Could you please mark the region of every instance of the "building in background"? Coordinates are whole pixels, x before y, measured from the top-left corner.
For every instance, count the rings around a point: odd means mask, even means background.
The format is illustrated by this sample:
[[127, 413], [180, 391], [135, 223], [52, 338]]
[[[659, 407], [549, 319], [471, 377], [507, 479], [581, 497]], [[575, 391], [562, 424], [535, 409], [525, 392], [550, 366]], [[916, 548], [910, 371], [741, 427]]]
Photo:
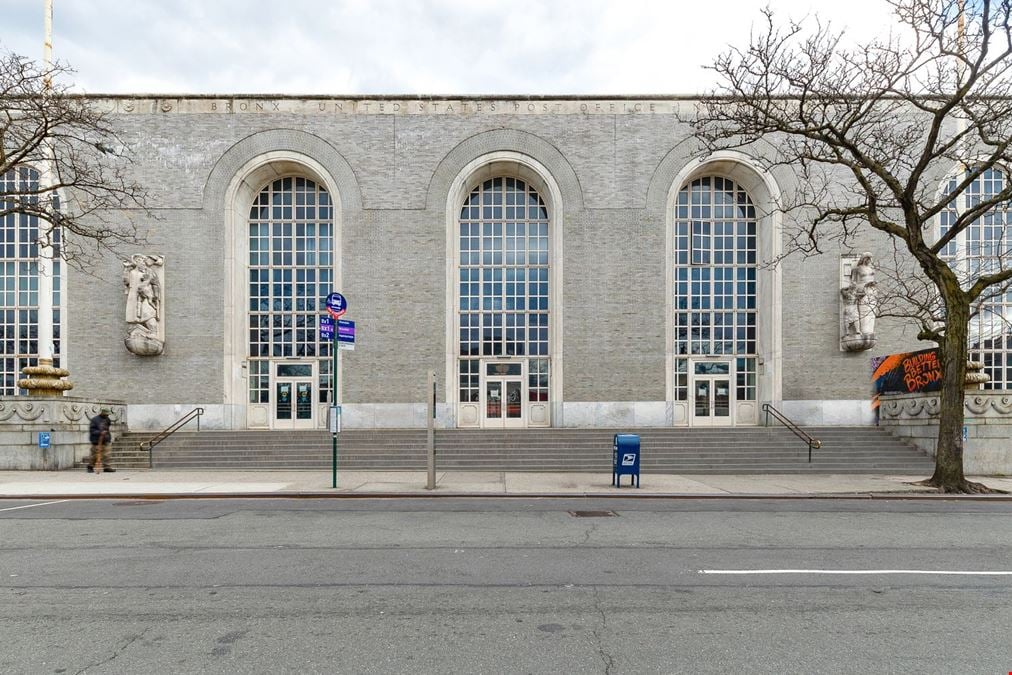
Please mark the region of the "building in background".
[[[96, 96], [136, 155], [136, 179], [150, 190], [151, 216], [134, 213], [148, 241], [126, 254], [160, 260], [159, 307], [164, 350], [139, 356], [124, 346], [125, 322], [124, 261], [110, 258], [88, 274], [63, 268], [55, 304], [62, 365], [71, 369], [77, 396], [125, 400], [130, 429], [162, 428], [196, 405], [205, 408], [209, 427], [239, 429], [324, 428], [330, 389], [331, 345], [318, 335], [323, 298], [334, 289], [344, 294], [358, 332], [356, 350], [343, 353], [338, 397], [348, 428], [424, 426], [426, 371], [438, 372], [438, 422], [446, 427], [743, 426], [759, 424], [762, 403], [772, 403], [801, 424], [871, 424], [870, 357], [920, 348], [913, 327], [880, 319], [871, 351], [841, 350], [841, 294], [855, 251], [833, 251], [816, 258], [789, 257], [773, 266], [786, 245], [775, 197], [798, 179], [788, 167], [766, 174], [746, 152], [700, 155], [676, 113], [693, 109], [693, 100], [676, 98], [341, 98]], [[3, 223], [4, 392], [9, 394], [29, 350], [32, 319], [30, 223], [9, 219]], [[1006, 338], [995, 339], [989, 326], [986, 351], [995, 386], [1005, 387]], [[886, 252], [889, 243], [870, 234], [858, 251]]]

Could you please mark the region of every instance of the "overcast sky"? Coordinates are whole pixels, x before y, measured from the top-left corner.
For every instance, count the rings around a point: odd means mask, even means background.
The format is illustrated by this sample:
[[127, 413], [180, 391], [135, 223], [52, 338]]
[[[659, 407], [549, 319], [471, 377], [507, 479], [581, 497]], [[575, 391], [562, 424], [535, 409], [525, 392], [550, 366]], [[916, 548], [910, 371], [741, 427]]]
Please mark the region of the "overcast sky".
[[[712, 75], [702, 67], [730, 43], [744, 44], [766, 0], [271, 0], [54, 0], [54, 56], [76, 69], [75, 88], [90, 93], [474, 94], [663, 94], [703, 92], [714, 86]], [[777, 14], [797, 18], [818, 13], [858, 39], [885, 31], [893, 21], [883, 0], [768, 0]], [[43, 0], [0, 0], [0, 48], [40, 60], [43, 40]]]

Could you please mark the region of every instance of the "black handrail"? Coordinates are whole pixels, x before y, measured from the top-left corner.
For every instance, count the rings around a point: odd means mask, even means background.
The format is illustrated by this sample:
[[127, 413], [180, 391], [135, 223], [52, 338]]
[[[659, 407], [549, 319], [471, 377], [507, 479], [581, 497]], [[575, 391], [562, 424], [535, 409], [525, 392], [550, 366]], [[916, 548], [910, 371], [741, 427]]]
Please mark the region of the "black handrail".
[[139, 443], [139, 449], [143, 451], [146, 444], [149, 455], [149, 468], [153, 468], [153, 447], [158, 444], [170, 436], [184, 426], [193, 419], [196, 418], [197, 422], [197, 430], [199, 433], [200, 427], [200, 418], [205, 412], [202, 407], [197, 407], [189, 412], [181, 418], [150, 440]]
[[812, 459], [812, 448], [821, 448], [821, 441], [811, 436], [805, 432], [796, 424], [789, 419], [769, 403], [764, 403], [761, 408], [766, 415], [765, 422], [766, 427], [770, 427], [769, 420], [771, 414], [788, 429], [808, 445], [808, 462], [811, 463]]

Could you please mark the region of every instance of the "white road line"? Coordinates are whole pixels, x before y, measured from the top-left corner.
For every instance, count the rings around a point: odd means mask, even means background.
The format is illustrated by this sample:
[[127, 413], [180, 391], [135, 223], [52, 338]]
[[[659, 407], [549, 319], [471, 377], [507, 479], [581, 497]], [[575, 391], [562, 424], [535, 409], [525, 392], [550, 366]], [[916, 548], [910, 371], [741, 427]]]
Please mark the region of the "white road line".
[[946, 575], [969, 576], [1012, 576], [1012, 571], [979, 571], [957, 570], [914, 570], [894, 569], [872, 570], [839, 570], [817, 569], [758, 569], [754, 570], [698, 570], [699, 574], [720, 575], [773, 575], [796, 574], [825, 575]]
[[61, 503], [65, 502], [70, 500], [56, 500], [58, 501], [53, 501], [35, 504], [24, 505], [20, 506], [4, 508], [0, 508], [0, 512], [16, 510], [36, 507]]

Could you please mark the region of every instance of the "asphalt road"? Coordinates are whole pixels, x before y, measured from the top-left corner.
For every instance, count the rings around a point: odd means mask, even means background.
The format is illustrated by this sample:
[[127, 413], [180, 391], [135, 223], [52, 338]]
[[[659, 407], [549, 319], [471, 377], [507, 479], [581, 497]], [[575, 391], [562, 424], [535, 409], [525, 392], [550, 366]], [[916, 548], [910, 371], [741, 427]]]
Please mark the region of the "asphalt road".
[[[969, 572], [1012, 572], [1012, 503], [967, 501], [541, 500], [498, 499], [386, 500], [213, 500], [0, 502], [0, 673], [377, 672], [446, 673], [638, 673], [705, 672], [836, 673], [1004, 673], [1012, 671], [1012, 574], [965, 574]], [[612, 516], [575, 517], [572, 511], [612, 511]]]

